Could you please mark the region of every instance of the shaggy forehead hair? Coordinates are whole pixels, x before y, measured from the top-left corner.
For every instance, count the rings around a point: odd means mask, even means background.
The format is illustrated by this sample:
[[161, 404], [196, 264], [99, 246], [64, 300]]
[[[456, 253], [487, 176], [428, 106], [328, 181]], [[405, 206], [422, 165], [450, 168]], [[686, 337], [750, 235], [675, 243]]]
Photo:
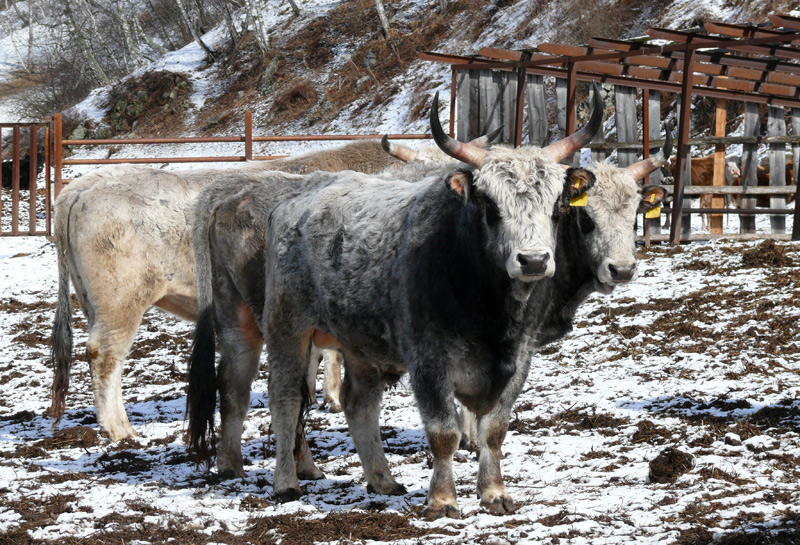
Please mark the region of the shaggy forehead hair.
[[508, 252], [517, 249], [529, 250], [543, 247], [553, 248], [553, 236], [550, 219], [553, 207], [563, 189], [565, 172], [543, 149], [530, 146], [513, 149], [501, 146], [492, 146], [485, 163], [479, 171], [475, 184], [477, 189], [490, 197], [497, 205], [503, 220], [503, 242]]
[[622, 213], [632, 209], [634, 214], [639, 205], [640, 193], [640, 187], [628, 170], [610, 165], [603, 162], [593, 162], [589, 169], [595, 174], [596, 180], [595, 184], [588, 192], [590, 198], [588, 205], [593, 213], [605, 210], [607, 214]]

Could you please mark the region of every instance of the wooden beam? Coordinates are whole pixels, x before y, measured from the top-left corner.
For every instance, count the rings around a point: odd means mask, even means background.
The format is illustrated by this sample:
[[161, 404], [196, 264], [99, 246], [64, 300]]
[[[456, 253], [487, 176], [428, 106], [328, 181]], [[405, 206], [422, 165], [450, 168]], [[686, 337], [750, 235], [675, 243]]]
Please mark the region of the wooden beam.
[[[684, 175], [688, 170], [685, 164], [689, 154], [688, 144], [691, 107], [692, 77], [684, 77], [681, 89], [681, 103], [678, 130], [677, 155], [673, 173], [676, 190], [673, 202], [672, 222], [670, 235], [673, 245], [679, 245], [682, 225], [680, 210], [683, 205], [683, 186], [687, 184]], [[684, 70], [684, 74], [692, 75], [694, 50], [687, 47]]]
[[[714, 165], [712, 186], [721, 186], [725, 185], [726, 160], [725, 151], [725, 147], [722, 143], [715, 146], [714, 159]], [[726, 135], [727, 107], [727, 99], [716, 99], [715, 135], [720, 137]], [[715, 234], [722, 233], [723, 229], [723, 220], [721, 214], [711, 214], [709, 220], [710, 231]], [[724, 196], [718, 195], [713, 195], [711, 202], [711, 208], [725, 208], [725, 200]]]

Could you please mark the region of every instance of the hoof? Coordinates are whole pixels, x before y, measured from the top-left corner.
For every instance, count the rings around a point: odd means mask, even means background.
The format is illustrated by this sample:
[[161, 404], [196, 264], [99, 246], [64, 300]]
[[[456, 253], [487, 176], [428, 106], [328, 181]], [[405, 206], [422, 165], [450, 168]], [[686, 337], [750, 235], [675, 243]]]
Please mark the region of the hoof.
[[423, 516], [428, 520], [435, 520], [443, 517], [456, 519], [460, 519], [460, 514], [456, 505], [451, 505], [442, 505], [435, 507], [426, 507], [423, 511]]
[[133, 438], [139, 436], [130, 424], [126, 425], [115, 426], [109, 429], [101, 427], [100, 434], [114, 442], [118, 442], [128, 438]]
[[327, 402], [328, 411], [331, 413], [338, 413], [342, 412], [343, 409], [340, 403], [331, 401], [332, 402]]
[[275, 495], [276, 501], [279, 503], [285, 503], [298, 500], [302, 495], [302, 491], [298, 488], [291, 488], [286, 490], [278, 492], [276, 490]]
[[406, 487], [399, 483], [395, 482], [394, 484], [385, 491], [377, 491], [372, 485], [368, 484], [367, 487], [367, 492], [371, 494], [378, 494], [398, 496], [407, 494], [407, 490]]
[[325, 479], [325, 474], [316, 467], [314, 467], [308, 470], [302, 470], [298, 469], [297, 472], [298, 478], [302, 480], [314, 480]]
[[510, 514], [516, 511], [518, 507], [510, 496], [499, 496], [490, 501], [481, 501], [479, 504], [493, 514], [498, 515], [503, 515]]
[[247, 479], [247, 473], [241, 468], [219, 468], [218, 473], [220, 480], [226, 480], [238, 478]]

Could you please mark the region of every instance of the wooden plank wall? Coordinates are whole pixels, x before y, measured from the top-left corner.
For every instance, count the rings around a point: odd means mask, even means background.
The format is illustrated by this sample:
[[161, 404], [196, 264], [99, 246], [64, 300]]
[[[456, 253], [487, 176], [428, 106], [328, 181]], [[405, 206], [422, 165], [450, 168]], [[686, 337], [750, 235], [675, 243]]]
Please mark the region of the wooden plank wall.
[[[758, 159], [757, 152], [758, 144], [744, 144], [741, 162], [742, 182], [742, 187], [757, 187], [757, 173]], [[759, 105], [754, 103], [745, 103], [745, 115], [744, 136], [757, 136], [760, 132]], [[755, 233], [755, 215], [740, 215], [740, 233]], [[751, 197], [743, 197], [741, 201], [742, 208], [749, 209], [755, 208], [756, 204], [756, 199]]]
[[[785, 165], [786, 161], [785, 152], [785, 144], [770, 144], [769, 149], [769, 160], [770, 186], [785, 186]], [[768, 106], [768, 115], [767, 130], [769, 136], [786, 136], [786, 126], [784, 114], [784, 108], [779, 106]], [[771, 215], [770, 220], [772, 233], [785, 233], [785, 215]], [[770, 208], [785, 208], [785, 196], [771, 196], [770, 201]]]
[[[618, 142], [640, 142], [641, 140], [638, 135], [638, 131], [636, 109], [636, 89], [630, 87], [616, 86], [615, 91], [616, 125]], [[629, 166], [638, 160], [639, 153], [637, 149], [626, 149], [620, 148], [618, 151], [618, 167], [624, 167]]]
[[514, 126], [516, 113], [515, 104], [518, 75], [514, 72], [504, 72], [485, 70], [460, 70], [457, 75], [456, 90], [456, 139], [465, 142], [486, 134], [502, 126], [503, 130], [501, 135], [495, 139], [493, 143], [513, 143]]
[[[607, 154], [605, 150], [597, 148], [593, 148], [591, 152], [591, 158], [593, 162], [604, 162], [606, 158]], [[593, 138], [591, 142], [594, 143], [604, 143], [605, 139], [604, 130], [600, 130]], [[589, 100], [590, 103], [593, 103], [594, 95], [594, 91], [592, 87], [590, 87]]]
[[546, 105], [544, 80], [543, 76], [531, 75], [527, 75], [526, 91], [528, 118], [529, 121], [528, 126], [529, 144], [541, 147], [547, 144], [548, 128], [548, 122]]
[[[792, 143], [792, 156], [793, 170], [792, 185], [798, 185], [798, 176], [800, 168], [800, 143]], [[800, 135], [800, 109], [796, 108], [792, 108], [791, 113], [791, 117], [792, 131], [794, 135]]]
[[[649, 128], [648, 133], [651, 141], [661, 139], [662, 135], [662, 130], [660, 117], [661, 113], [661, 91], [650, 90], [647, 107], [649, 114]], [[661, 169], [658, 169], [650, 174], [647, 183], [657, 185], [661, 184], [663, 177]], [[649, 221], [650, 230], [651, 234], [657, 235], [661, 233], [661, 218], [654, 218]], [[654, 148], [650, 150], [650, 156], [658, 152], [660, 148]]]

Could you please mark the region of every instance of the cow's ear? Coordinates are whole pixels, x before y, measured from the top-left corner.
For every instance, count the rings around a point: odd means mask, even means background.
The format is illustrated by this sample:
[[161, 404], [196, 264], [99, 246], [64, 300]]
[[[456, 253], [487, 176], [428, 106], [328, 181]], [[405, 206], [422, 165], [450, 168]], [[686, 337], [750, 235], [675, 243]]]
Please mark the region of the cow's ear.
[[657, 207], [660, 207], [667, 196], [667, 190], [663, 186], [655, 185], [648, 185], [643, 187], [641, 191], [642, 195], [639, 208], [639, 212], [646, 212]]
[[446, 179], [445, 182], [449, 190], [461, 198], [465, 203], [469, 200], [473, 192], [473, 187], [474, 183], [472, 173], [468, 171], [459, 170], [450, 174]]
[[593, 186], [596, 181], [595, 174], [586, 169], [571, 167], [566, 170], [564, 191], [570, 199], [584, 194]]

